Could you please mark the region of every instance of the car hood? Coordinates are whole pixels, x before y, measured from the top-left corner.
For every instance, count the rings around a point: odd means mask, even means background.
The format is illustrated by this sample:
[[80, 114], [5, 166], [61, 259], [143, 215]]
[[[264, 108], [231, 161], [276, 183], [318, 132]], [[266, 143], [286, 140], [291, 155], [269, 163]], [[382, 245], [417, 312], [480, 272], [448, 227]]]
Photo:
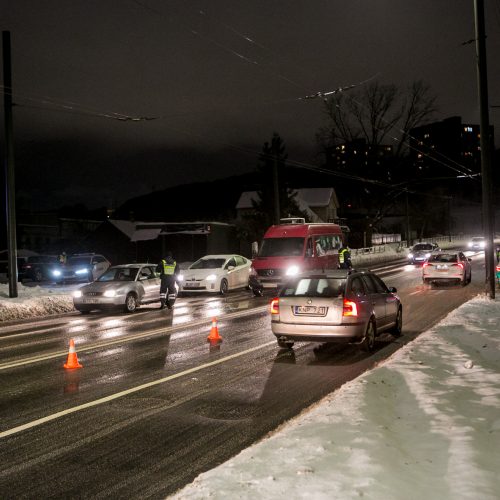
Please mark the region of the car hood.
[[96, 281], [84, 286], [79, 289], [84, 293], [93, 292], [104, 292], [108, 290], [115, 290], [117, 291], [121, 289], [128, 289], [132, 288], [136, 286], [136, 282], [121, 282], [117, 281], [107, 282], [98, 282]]
[[199, 280], [204, 279], [208, 276], [212, 274], [219, 276], [223, 275], [227, 272], [219, 268], [214, 269], [188, 269], [182, 272], [185, 280], [195, 279]]

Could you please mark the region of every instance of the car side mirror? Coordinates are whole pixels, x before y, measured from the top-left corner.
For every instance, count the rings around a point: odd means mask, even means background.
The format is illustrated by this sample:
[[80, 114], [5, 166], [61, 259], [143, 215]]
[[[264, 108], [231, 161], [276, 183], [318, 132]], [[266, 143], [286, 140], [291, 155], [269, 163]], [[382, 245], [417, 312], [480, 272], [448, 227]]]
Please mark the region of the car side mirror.
[[148, 276], [143, 275], [142, 274], [139, 278], [140, 281], [147, 280], [148, 278]]
[[231, 265], [227, 267], [228, 271], [231, 271], [235, 269], [235, 266]]
[[472, 262], [472, 259], [469, 257], [467, 258], [468, 262]]
[[397, 288], [395, 287], [388, 287], [389, 292], [392, 293], [397, 293]]

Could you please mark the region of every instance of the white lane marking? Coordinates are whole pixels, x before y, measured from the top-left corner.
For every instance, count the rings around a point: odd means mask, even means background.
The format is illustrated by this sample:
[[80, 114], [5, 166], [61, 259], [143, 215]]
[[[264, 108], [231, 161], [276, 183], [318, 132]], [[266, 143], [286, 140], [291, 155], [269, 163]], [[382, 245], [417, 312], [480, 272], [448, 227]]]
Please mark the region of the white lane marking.
[[[163, 327], [145, 331], [140, 333], [116, 338], [112, 340], [97, 342], [91, 344], [78, 347], [78, 352], [83, 352], [92, 350], [117, 344], [121, 344], [143, 338], [160, 334], [172, 333], [176, 331], [191, 327], [195, 327], [212, 321], [212, 317], [206, 317], [193, 322], [167, 327]], [[67, 350], [62, 351], [53, 351], [52, 353], [32, 357], [21, 360], [3, 364], [0, 364], [0, 370], [11, 368], [24, 365], [55, 358], [67, 354]], [[256, 312], [262, 312], [268, 309], [267, 305], [255, 308], [222, 315], [218, 317], [218, 321], [222, 321], [228, 319], [233, 319], [236, 317], [241, 317], [252, 314]]]
[[411, 296], [421, 293], [422, 293], [423, 290], [417, 290], [413, 292], [407, 295]]
[[245, 355], [271, 345], [275, 344], [275, 340], [234, 354], [175, 374], [110, 395], [75, 407], [70, 408], [24, 424], [7, 430], [0, 433], [0, 438], [6, 437], [43, 424], [82, 410], [100, 405], [105, 403], [152, 387], [201, 370]]

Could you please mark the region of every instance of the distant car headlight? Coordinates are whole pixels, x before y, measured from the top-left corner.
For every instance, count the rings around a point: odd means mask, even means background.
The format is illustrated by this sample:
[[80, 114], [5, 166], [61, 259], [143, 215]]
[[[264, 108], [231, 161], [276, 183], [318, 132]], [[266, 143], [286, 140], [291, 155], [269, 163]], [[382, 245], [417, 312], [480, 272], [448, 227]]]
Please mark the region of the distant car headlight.
[[52, 273], [53, 276], [58, 277], [62, 275], [60, 274], [62, 274], [60, 270], [53, 270]]
[[215, 274], [211, 274], [209, 275], [205, 278], [207, 282], [208, 281], [214, 281], [218, 278], [217, 277]]
[[481, 248], [485, 248], [485, 242], [480, 242], [480, 246]]
[[81, 298], [82, 296], [82, 292], [80, 290], [77, 290], [73, 291], [73, 297], [76, 298]]
[[472, 242], [468, 242], [468, 246], [469, 248], [473, 246], [473, 243]]
[[412, 259], [414, 257], [413, 253], [409, 253], [408, 256], [409, 259]]
[[179, 274], [177, 277], [177, 281], [182, 281], [184, 280], [184, 276], [183, 274]]
[[430, 258], [431, 254], [432, 253], [426, 253], [425, 256], [426, 259]]
[[74, 273], [79, 275], [88, 273], [88, 268], [81, 268], [83, 269], [79, 269], [75, 271], [76, 272]]
[[293, 265], [286, 270], [286, 276], [294, 276], [298, 274], [300, 270], [299, 266]]
[[105, 290], [103, 294], [104, 297], [109, 297], [107, 298], [115, 297], [117, 293], [116, 294], [116, 290]]

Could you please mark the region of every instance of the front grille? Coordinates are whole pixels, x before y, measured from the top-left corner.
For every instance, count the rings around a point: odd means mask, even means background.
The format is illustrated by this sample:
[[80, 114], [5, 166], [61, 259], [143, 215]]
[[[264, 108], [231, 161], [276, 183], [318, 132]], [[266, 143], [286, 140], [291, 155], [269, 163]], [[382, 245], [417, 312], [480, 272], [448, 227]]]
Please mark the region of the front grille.
[[283, 276], [283, 270], [281, 269], [259, 269], [258, 268], [257, 273], [260, 277], [272, 279], [273, 278], [278, 278], [282, 276]]

